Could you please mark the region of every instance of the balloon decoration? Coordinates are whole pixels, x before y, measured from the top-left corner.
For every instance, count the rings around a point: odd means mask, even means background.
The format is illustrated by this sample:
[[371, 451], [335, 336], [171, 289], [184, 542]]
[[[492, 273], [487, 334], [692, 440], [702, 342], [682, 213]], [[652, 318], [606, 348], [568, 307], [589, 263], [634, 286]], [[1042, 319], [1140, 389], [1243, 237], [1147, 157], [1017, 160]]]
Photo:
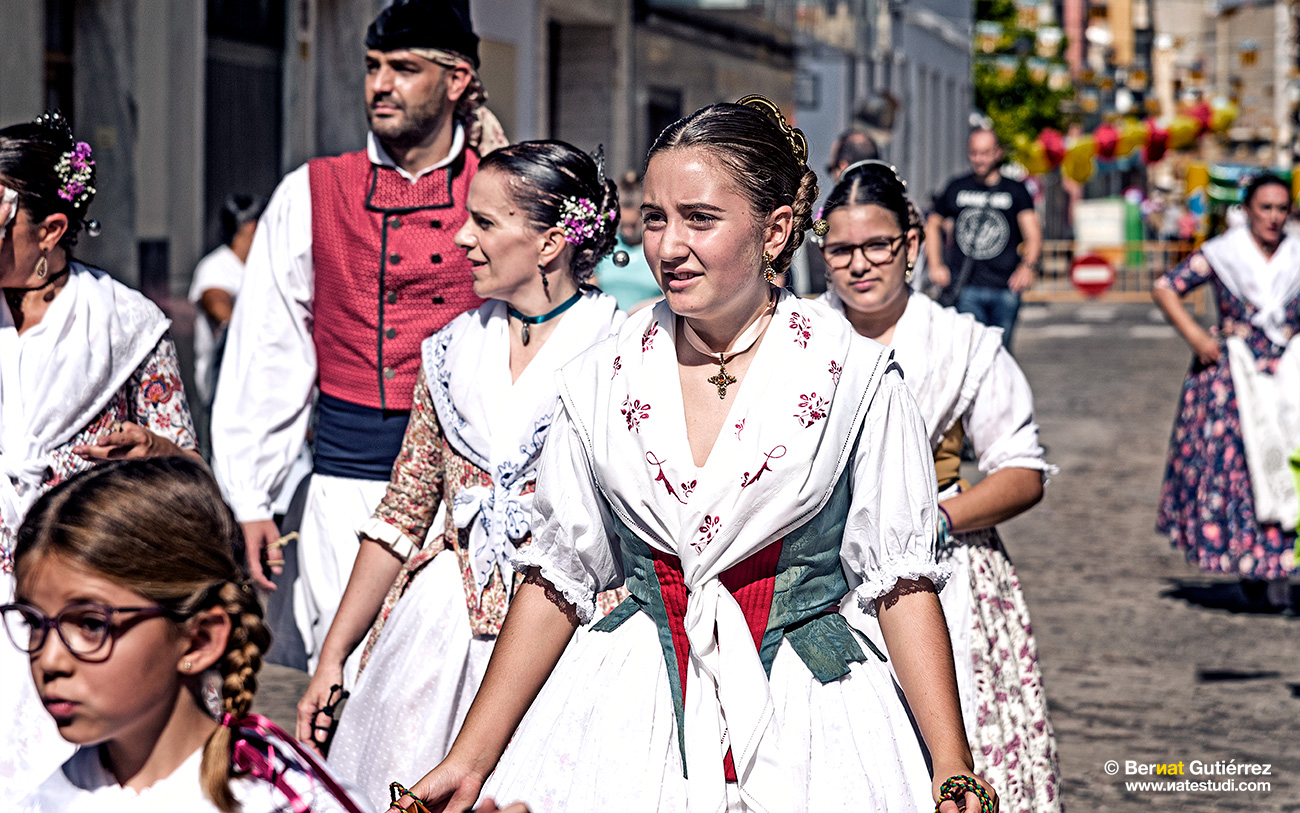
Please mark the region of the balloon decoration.
[[1128, 158], [1141, 149], [1141, 159], [1150, 164], [1161, 160], [1169, 149], [1178, 150], [1190, 146], [1206, 133], [1223, 133], [1232, 125], [1239, 113], [1237, 105], [1227, 98], [1217, 98], [1208, 103], [1203, 101], [1191, 108], [1174, 115], [1142, 121], [1128, 117], [1101, 124], [1093, 133], [1066, 137], [1051, 128], [1043, 130], [1035, 140], [1023, 139], [1015, 145], [1016, 158], [1030, 174], [1043, 174], [1058, 169], [1067, 177], [1080, 183], [1086, 182], [1095, 173], [1098, 161], [1105, 163]]

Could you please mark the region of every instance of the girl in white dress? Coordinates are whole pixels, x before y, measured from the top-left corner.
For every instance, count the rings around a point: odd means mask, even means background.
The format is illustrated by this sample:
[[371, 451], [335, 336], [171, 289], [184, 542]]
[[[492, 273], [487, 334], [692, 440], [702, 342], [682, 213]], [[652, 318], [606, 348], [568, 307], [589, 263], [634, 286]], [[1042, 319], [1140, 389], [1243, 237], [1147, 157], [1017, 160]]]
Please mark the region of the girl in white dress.
[[250, 713], [262, 656], [271, 641], [244, 565], [242, 534], [211, 476], [199, 462], [175, 457], [107, 463], [74, 477], [39, 499], [18, 531], [15, 554], [17, 585], [15, 601], [0, 608], [9, 638], [29, 658], [36, 689], [62, 737], [81, 747], [17, 808], [25, 813], [94, 810], [98, 812], [174, 810], [261, 813], [272, 811], [359, 813], [360, 808], [309, 753], [267, 719]]
[[[1045, 477], [1052, 469], [1039, 446], [1031, 391], [1021, 370], [1001, 343], [1001, 328], [987, 327], [910, 289], [911, 266], [917, 256], [919, 231], [911, 228], [904, 185], [891, 166], [870, 160], [845, 169], [822, 209], [828, 228], [821, 248], [827, 262], [829, 289], [820, 299], [845, 314], [858, 333], [890, 346], [921, 409], [937, 473], [941, 522], [949, 535], [943, 554], [954, 566], [953, 576], [940, 594], [954, 651], [965, 726], [977, 769], [998, 791], [1006, 813], [1054, 813], [1061, 808], [1059, 768], [1026, 601], [994, 525], [1026, 511], [1041, 498]], [[973, 488], [959, 476], [962, 438], [969, 438], [985, 477]], [[870, 631], [870, 618], [853, 619]]]
[[[490, 302], [457, 318], [425, 342], [410, 421], [383, 502], [359, 530], [360, 548], [343, 600], [323, 646], [321, 662], [298, 708], [297, 736], [319, 747], [333, 688], [344, 683], [344, 664], [367, 637], [361, 672], [328, 754], [332, 768], [359, 785], [374, 806], [387, 804], [390, 780], [411, 781], [445, 756], [477, 690], [519, 578], [509, 560], [529, 540], [537, 465], [557, 403], [556, 370], [619, 328], [625, 318], [613, 298], [583, 284], [613, 244], [618, 225], [618, 192], [589, 155], [561, 141], [530, 141], [498, 149], [483, 159], [466, 198], [470, 217], [455, 237], [474, 267], [474, 292]], [[445, 505], [445, 525], [434, 527], [440, 505]], [[606, 596], [606, 610], [619, 600]]]
[[[935, 551], [935, 486], [922, 420], [885, 347], [856, 335], [839, 314], [774, 287], [808, 227], [817, 190], [803, 138], [765, 98], [704, 108], [664, 130], [649, 154], [642, 207], [647, 258], [667, 301], [633, 315], [619, 332], [560, 371], [560, 399], [539, 472], [533, 543], [514, 558], [529, 574], [516, 594], [478, 696], [448, 757], [412, 789], [441, 810], [464, 810], [484, 791], [503, 801], [523, 800], [534, 811], [927, 811], [943, 796], [942, 813], [956, 813], [955, 796], [971, 811], [995, 809], [991, 790], [974, 775], [961, 721], [950, 648], [935, 588], [945, 577]], [[873, 644], [851, 631], [839, 609], [844, 603], [878, 614], [906, 705]], [[566, 649], [577, 626], [594, 615], [597, 592], [624, 581], [632, 597]]]

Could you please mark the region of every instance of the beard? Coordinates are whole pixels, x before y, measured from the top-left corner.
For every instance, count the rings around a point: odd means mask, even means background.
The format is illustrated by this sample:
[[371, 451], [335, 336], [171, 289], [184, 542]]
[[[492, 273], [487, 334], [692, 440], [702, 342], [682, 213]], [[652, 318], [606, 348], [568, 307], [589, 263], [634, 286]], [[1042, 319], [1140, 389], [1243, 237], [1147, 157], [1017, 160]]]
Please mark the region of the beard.
[[398, 108], [403, 115], [376, 120], [373, 107], [367, 105], [367, 117], [371, 130], [383, 145], [401, 149], [408, 149], [425, 141], [430, 134], [439, 130], [454, 111], [454, 104], [448, 101], [446, 94], [446, 76], [444, 75], [428, 98], [415, 105], [388, 95], [376, 97], [372, 102], [381, 101]]

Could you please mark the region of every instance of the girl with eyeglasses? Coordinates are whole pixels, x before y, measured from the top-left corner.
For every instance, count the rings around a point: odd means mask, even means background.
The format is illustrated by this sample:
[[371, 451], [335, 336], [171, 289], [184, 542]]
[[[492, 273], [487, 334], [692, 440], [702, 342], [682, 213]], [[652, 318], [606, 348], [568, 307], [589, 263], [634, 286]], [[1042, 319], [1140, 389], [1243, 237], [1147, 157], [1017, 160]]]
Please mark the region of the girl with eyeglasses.
[[78, 810], [192, 810], [253, 813], [294, 810], [360, 813], [346, 791], [293, 738], [266, 719], [249, 713], [257, 687], [257, 673], [271, 637], [244, 565], [242, 532], [206, 469], [197, 461], [174, 457], [108, 463], [74, 477], [39, 499], [18, 531], [15, 553], [16, 596], [0, 609], [9, 640], [28, 657], [37, 692], [62, 737], [81, 748], [16, 808], [26, 813]]
[[[943, 556], [952, 562], [955, 574], [940, 594], [954, 650], [964, 721], [977, 772], [997, 788], [1008, 811], [1059, 811], [1059, 765], [1024, 595], [995, 527], [1038, 503], [1051, 470], [1038, 443], [1031, 391], [1020, 368], [1001, 344], [1002, 329], [986, 326], [909, 288], [920, 240], [902, 179], [884, 162], [867, 161], [848, 167], [826, 200], [822, 213], [827, 229], [821, 249], [828, 266], [828, 290], [820, 299], [843, 313], [858, 333], [890, 346], [924, 418], [938, 481], [940, 522], [946, 537]], [[973, 487], [960, 476], [960, 451], [965, 437], [971, 442], [985, 478]], [[875, 620], [860, 615], [853, 620], [871, 629]]]

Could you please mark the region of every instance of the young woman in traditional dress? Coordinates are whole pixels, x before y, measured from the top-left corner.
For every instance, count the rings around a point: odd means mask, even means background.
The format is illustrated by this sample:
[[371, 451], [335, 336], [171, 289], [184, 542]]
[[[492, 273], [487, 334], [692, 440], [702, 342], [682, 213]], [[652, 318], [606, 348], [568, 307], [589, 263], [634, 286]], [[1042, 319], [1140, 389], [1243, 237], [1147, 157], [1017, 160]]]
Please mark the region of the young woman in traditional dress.
[[[614, 299], [582, 284], [612, 246], [618, 223], [618, 193], [591, 157], [563, 142], [541, 141], [503, 147], [484, 157], [467, 196], [470, 218], [455, 238], [473, 263], [475, 293], [491, 302], [458, 318], [425, 342], [411, 422], [386, 495], [373, 518], [360, 528], [361, 548], [338, 614], [324, 643], [322, 661], [298, 707], [298, 737], [319, 744], [318, 712], [330, 703], [331, 689], [342, 683], [344, 662], [369, 631], [359, 682], [345, 709], [329, 758], [342, 775], [357, 782], [377, 808], [388, 804], [388, 780], [418, 775], [445, 755], [477, 689], [519, 579], [508, 562], [529, 537], [536, 467], [557, 403], [556, 370], [616, 330], [624, 318]], [[446, 526], [426, 539], [440, 503], [446, 504]]]
[[[101, 459], [187, 453], [197, 455], [192, 420], [182, 387], [175, 345], [167, 332], [170, 322], [156, 305], [103, 272], [74, 260], [71, 252], [84, 228], [95, 234], [99, 226], [85, 217], [95, 194], [95, 164], [90, 145], [75, 141], [65, 120], [57, 114], [47, 114], [36, 122], [0, 129], [0, 282], [5, 298], [0, 305], [0, 601], [9, 600], [13, 586], [13, 537], [28, 509], [42, 493]], [[46, 777], [70, 752], [39, 703], [21, 657], [8, 646], [0, 648], [0, 707], [7, 711], [0, 729], [0, 809], [12, 809], [12, 803]]]
[[[821, 250], [828, 266], [828, 290], [820, 299], [844, 314], [858, 333], [889, 345], [921, 410], [938, 477], [940, 521], [948, 535], [944, 553], [954, 565], [954, 574], [940, 594], [954, 651], [965, 726], [978, 772], [1000, 791], [1002, 810], [1012, 813], [1061, 810], [1059, 767], [1026, 602], [995, 525], [1027, 510], [1040, 499], [1049, 466], [1038, 443], [1031, 391], [1021, 370], [1001, 342], [1001, 328], [986, 326], [909, 288], [917, 253], [920, 231], [911, 227], [904, 183], [889, 165], [873, 160], [848, 167], [828, 197], [822, 211], [828, 227]], [[985, 478], [972, 488], [959, 474], [962, 439], [969, 438]]]
[[81, 747], [24, 802], [4, 808], [22, 813], [196, 811], [211, 813], [362, 813], [348, 794], [303, 746], [264, 717], [249, 713], [257, 688], [257, 673], [271, 638], [245, 567], [242, 531], [203, 464], [187, 457], [117, 461], [77, 475], [39, 499], [18, 532], [15, 556], [17, 600], [0, 608], [9, 638], [30, 666], [30, 675], [62, 737]]
[[[1295, 487], [1284, 462], [1296, 440], [1279, 421], [1288, 422], [1292, 433], [1300, 428], [1300, 343], [1294, 339], [1300, 328], [1300, 241], [1283, 231], [1291, 211], [1291, 188], [1277, 176], [1261, 175], [1246, 186], [1244, 202], [1245, 223], [1212, 240], [1154, 283], [1153, 299], [1194, 352], [1173, 430], [1156, 526], [1194, 563], [1207, 572], [1231, 574], [1243, 579], [1243, 586], [1257, 585], [1275, 611], [1291, 607], [1287, 578], [1293, 572], [1297, 506]], [[1205, 283], [1213, 283], [1219, 323], [1207, 332], [1184, 307], [1180, 298]]]
[[[664, 130], [651, 150], [645, 180], [646, 255], [667, 300], [632, 317], [619, 333], [560, 371], [560, 401], [539, 474], [533, 543], [514, 559], [529, 575], [516, 595], [482, 687], [450, 755], [414, 789], [421, 797], [461, 811], [484, 790], [504, 801], [523, 800], [534, 811], [581, 810], [930, 810], [941, 793], [994, 807], [987, 785], [974, 777], [960, 715], [950, 647], [935, 589], [944, 571], [936, 559], [934, 478], [922, 420], [886, 348], [856, 335], [837, 313], [772, 286], [803, 238], [817, 190], [803, 138], [769, 101], [753, 97], [702, 109]], [[852, 631], [838, 610], [844, 601], [878, 614], [885, 638], [898, 654], [892, 663], [932, 760], [932, 777], [907, 708], [873, 646]], [[625, 579], [631, 598], [565, 650], [578, 624], [594, 617], [596, 595]]]

